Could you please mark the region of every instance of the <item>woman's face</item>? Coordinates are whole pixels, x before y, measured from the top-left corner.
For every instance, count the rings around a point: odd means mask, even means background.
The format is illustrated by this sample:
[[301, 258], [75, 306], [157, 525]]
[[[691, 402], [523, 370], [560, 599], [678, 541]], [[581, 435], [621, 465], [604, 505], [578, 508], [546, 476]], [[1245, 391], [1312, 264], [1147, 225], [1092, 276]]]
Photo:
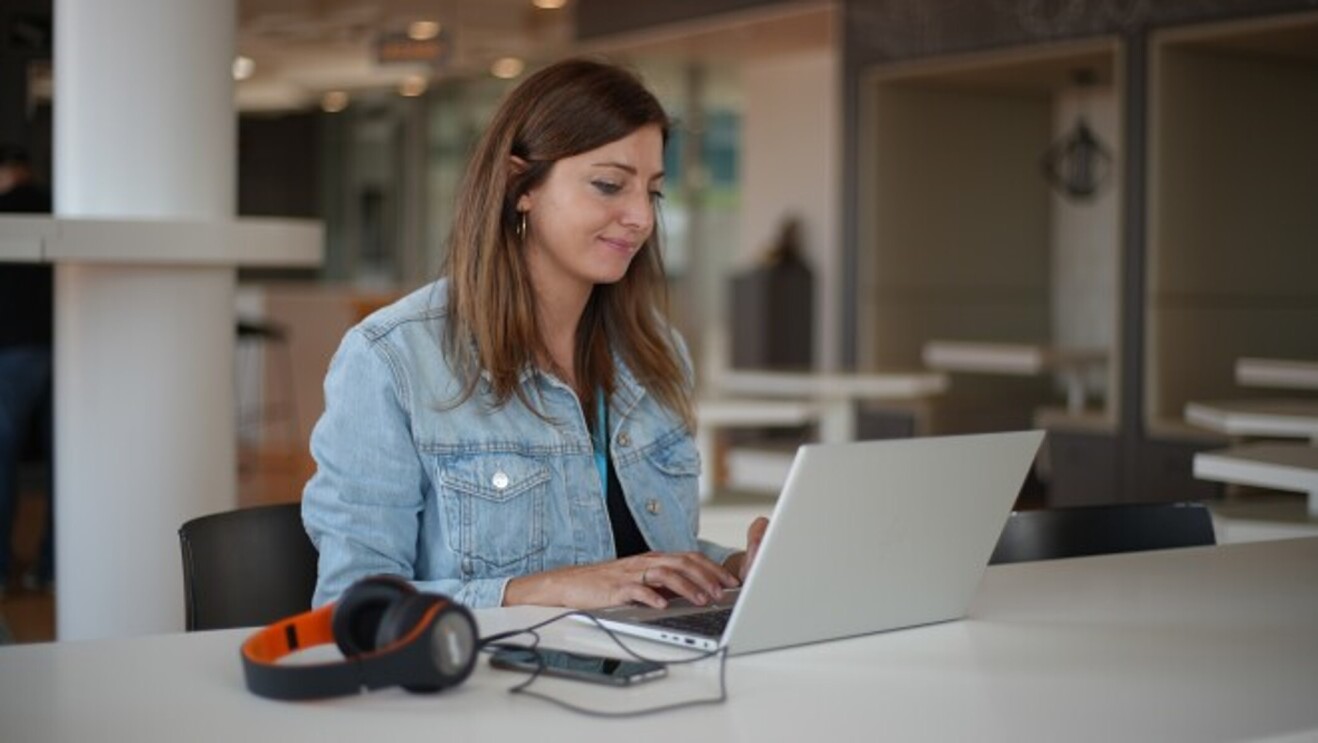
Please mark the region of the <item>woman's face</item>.
[[657, 125], [647, 125], [616, 141], [554, 163], [545, 181], [519, 199], [518, 209], [527, 213], [526, 247], [528, 264], [539, 290], [562, 294], [588, 293], [597, 284], [618, 282], [625, 274], [630, 263], [655, 228], [655, 201], [662, 188], [663, 146], [661, 130]]

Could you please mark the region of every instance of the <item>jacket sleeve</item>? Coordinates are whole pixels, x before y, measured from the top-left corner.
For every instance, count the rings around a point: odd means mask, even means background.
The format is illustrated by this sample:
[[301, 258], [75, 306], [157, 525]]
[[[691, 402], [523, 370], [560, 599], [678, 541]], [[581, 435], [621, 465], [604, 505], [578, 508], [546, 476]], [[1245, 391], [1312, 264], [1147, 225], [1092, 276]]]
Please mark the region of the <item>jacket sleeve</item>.
[[[684, 373], [684, 383], [694, 402], [695, 394], [695, 369], [685, 339], [675, 328], [670, 328], [669, 331], [673, 340], [674, 346]], [[698, 550], [712, 561], [721, 565], [728, 557], [737, 552], [740, 548], [727, 547], [707, 540], [697, 539]], [[691, 511], [697, 515], [693, 527], [695, 533], [699, 534], [699, 520], [700, 506], [698, 502]], [[712, 466], [711, 463], [701, 462], [701, 468]]]
[[413, 439], [405, 385], [395, 373], [386, 347], [370, 341], [359, 328], [347, 333], [331, 363], [324, 385], [326, 407], [311, 436], [311, 452], [318, 468], [304, 489], [302, 505], [303, 524], [319, 553], [318, 578], [312, 605], [318, 606], [338, 598], [352, 582], [374, 574], [395, 575], [411, 581], [421, 590], [444, 593], [469, 606], [480, 607], [501, 605], [507, 579], [461, 580], [416, 580], [417, 547], [427, 476]]
[[703, 539], [698, 540], [699, 551], [712, 561], [721, 565], [733, 554], [740, 550], [731, 548]]

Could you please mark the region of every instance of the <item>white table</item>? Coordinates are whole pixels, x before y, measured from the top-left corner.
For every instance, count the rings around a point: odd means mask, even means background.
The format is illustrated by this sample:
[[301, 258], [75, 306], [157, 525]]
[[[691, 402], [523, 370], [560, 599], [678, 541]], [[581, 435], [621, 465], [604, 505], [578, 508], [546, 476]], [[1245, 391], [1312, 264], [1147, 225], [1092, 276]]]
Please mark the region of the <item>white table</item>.
[[[967, 620], [731, 659], [728, 671], [729, 702], [631, 721], [589, 719], [504, 691], [519, 678], [481, 665], [465, 686], [435, 697], [421, 697], [394, 690], [308, 705], [258, 699], [244, 690], [237, 649], [246, 633], [235, 631], [0, 648], [0, 739], [29, 742], [83, 740], [295, 741], [364, 740], [772, 741], [787, 740], [1164, 741], [1315, 740], [1318, 730], [1318, 538], [991, 567]], [[605, 708], [665, 701], [715, 690], [715, 667], [678, 670], [667, 680], [624, 692], [568, 682], [545, 682], [539, 689]], [[541, 608], [479, 612], [483, 632], [519, 625], [550, 613]], [[593, 629], [573, 624], [547, 633], [555, 645], [591, 649], [606, 647]]]
[[1186, 405], [1185, 418], [1187, 422], [1230, 436], [1249, 436], [1299, 438], [1318, 442], [1318, 400], [1253, 399], [1216, 401], [1191, 402]]
[[1249, 386], [1303, 389], [1318, 389], [1318, 362], [1309, 361], [1257, 358], [1242, 358], [1237, 360], [1235, 370], [1237, 384]]
[[820, 405], [807, 400], [726, 398], [722, 399], [701, 399], [696, 402], [697, 428], [695, 438], [702, 462], [699, 486], [700, 499], [705, 502], [713, 495], [717, 454], [716, 438], [718, 431], [728, 428], [743, 427], [769, 428], [780, 427], [795, 427], [818, 423], [821, 415]]
[[941, 394], [947, 387], [947, 377], [940, 373], [923, 372], [901, 373], [894, 372], [874, 373], [803, 373], [748, 370], [725, 370], [711, 375], [710, 385], [722, 395], [730, 397], [756, 397], [812, 401], [818, 406], [821, 442], [847, 442], [855, 439], [854, 403], [864, 400], [910, 400]]
[[1218, 544], [1252, 542], [1311, 537], [1318, 537], [1318, 516], [1312, 515], [1307, 511], [1307, 503], [1285, 496], [1260, 496], [1244, 499], [1225, 500], [1210, 504], [1215, 536]]
[[1308, 497], [1308, 510], [1311, 515], [1318, 516], [1318, 447], [1299, 444], [1256, 443], [1220, 450], [1196, 453], [1194, 457], [1193, 472], [1196, 478], [1306, 493]]
[[941, 371], [1033, 376], [1055, 371], [1063, 380], [1067, 390], [1067, 409], [1073, 413], [1083, 412], [1087, 395], [1085, 380], [1086, 375], [1091, 369], [1100, 368], [1107, 363], [1107, 352], [1100, 349], [1068, 349], [1041, 345], [940, 340], [926, 342], [922, 350], [922, 358], [926, 366]]
[[817, 423], [820, 441], [828, 443], [846, 442], [856, 439], [855, 404], [863, 400], [912, 400], [939, 394], [946, 390], [947, 380], [944, 374], [926, 372], [838, 373], [805, 373], [756, 370], [729, 370], [720, 368], [709, 371], [707, 386], [713, 396], [697, 401], [697, 442], [703, 462], [700, 490], [702, 499], [707, 501], [712, 494], [715, 457], [715, 438], [720, 430], [741, 427], [792, 427]]

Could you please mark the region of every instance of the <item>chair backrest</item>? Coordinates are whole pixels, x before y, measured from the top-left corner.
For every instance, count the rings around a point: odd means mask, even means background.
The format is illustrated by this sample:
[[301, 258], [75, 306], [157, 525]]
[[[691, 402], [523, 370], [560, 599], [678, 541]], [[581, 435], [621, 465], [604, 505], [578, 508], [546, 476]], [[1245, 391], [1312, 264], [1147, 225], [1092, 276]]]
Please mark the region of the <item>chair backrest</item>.
[[1174, 503], [1130, 504], [1077, 507], [1013, 512], [1006, 524], [989, 563], [996, 564], [1215, 544], [1215, 535], [1209, 510], [1201, 503], [1178, 502]]
[[188, 631], [265, 625], [283, 617], [309, 610], [317, 576], [317, 553], [303, 527], [298, 503], [240, 509], [201, 517], [186, 522], [179, 530], [185, 588], [186, 627]]

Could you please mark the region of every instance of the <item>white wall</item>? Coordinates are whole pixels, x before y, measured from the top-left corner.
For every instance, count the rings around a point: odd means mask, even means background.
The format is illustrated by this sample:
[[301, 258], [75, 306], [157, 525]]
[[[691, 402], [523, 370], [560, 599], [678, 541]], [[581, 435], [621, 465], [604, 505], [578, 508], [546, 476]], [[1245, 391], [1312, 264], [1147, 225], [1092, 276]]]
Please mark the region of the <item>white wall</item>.
[[[1083, 115], [1091, 130], [1113, 156], [1112, 169], [1105, 188], [1089, 201], [1075, 202], [1055, 193], [1052, 197], [1051, 230], [1052, 256], [1051, 294], [1052, 310], [1052, 343], [1060, 347], [1106, 349], [1113, 354], [1117, 349], [1117, 331], [1119, 289], [1117, 285], [1120, 251], [1121, 155], [1119, 108], [1114, 88], [1108, 87], [1082, 91], [1060, 91], [1054, 105], [1054, 138], [1059, 139], [1070, 134], [1079, 115]], [[1098, 370], [1088, 382], [1089, 388], [1107, 390], [1110, 401], [1119, 364], [1113, 356], [1106, 370]]]
[[840, 357], [839, 312], [841, 257], [839, 187], [839, 81], [840, 69], [835, 50], [831, 48], [746, 61], [742, 69], [744, 102], [741, 161], [741, 208], [739, 242], [733, 262], [734, 271], [756, 263], [774, 242], [783, 219], [794, 214], [802, 220], [804, 250], [815, 276], [815, 361], [821, 369], [836, 369]]

